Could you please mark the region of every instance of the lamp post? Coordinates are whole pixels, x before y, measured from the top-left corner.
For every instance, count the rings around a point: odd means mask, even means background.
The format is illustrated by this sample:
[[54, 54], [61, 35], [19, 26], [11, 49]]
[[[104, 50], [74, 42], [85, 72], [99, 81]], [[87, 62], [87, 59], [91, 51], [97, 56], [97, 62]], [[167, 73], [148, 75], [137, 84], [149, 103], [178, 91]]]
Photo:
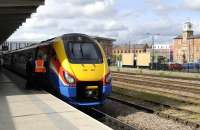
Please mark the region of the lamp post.
[[153, 51], [152, 64], [152, 70], [153, 68], [155, 55], [155, 49], [154, 44], [155, 42], [154, 35], [152, 35], [152, 45]]
[[131, 48], [130, 45], [131, 47], [130, 43], [131, 44], [129, 39], [128, 46], [128, 52], [129, 54]]
[[[190, 39], [187, 40], [189, 40], [188, 49], [188, 63], [187, 61], [188, 65], [188, 72], [190, 72], [190, 66], [191, 56], [190, 58], [191, 53], [190, 50], [191, 52], [190, 47], [190, 43], [191, 45]], [[192, 64], [191, 65], [192, 67]]]
[[151, 36], [152, 38], [152, 50], [153, 52], [151, 62], [151, 69], [153, 69], [154, 62], [155, 56], [155, 50], [154, 46], [155, 42], [155, 36], [157, 35], [161, 35], [159, 34], [146, 33], [146, 34]]
[[137, 65], [136, 60], [136, 51], [135, 42], [133, 42], [133, 47], [134, 51], [133, 49], [134, 55], [133, 54], [134, 58], [133, 61], [134, 59], [134, 67], [135, 69]]

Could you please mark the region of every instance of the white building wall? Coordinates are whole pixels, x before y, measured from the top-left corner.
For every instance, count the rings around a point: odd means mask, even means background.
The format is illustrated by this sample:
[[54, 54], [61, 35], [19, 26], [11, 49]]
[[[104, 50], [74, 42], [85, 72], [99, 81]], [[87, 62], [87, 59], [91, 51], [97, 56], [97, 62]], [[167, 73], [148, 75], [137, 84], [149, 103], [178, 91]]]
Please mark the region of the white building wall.
[[154, 50], [154, 54], [155, 60], [154, 58], [155, 62], [158, 62], [158, 57], [161, 56], [166, 57], [169, 62], [170, 58], [170, 45], [166, 44], [154, 44], [156, 45], [152, 46], [152, 50], [151, 50], [153, 54], [153, 50]]
[[152, 49], [169, 49], [170, 51], [170, 45], [162, 44], [154, 44], [156, 45], [152, 46]]

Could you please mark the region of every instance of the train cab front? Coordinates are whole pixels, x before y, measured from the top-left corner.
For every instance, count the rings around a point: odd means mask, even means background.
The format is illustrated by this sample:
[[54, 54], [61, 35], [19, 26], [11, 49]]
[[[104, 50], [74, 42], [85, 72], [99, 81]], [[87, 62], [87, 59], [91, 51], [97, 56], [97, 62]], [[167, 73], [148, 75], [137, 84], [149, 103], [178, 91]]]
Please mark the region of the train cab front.
[[88, 82], [83, 81], [85, 82], [78, 82], [76, 86], [75, 93], [74, 93], [73, 89], [70, 93], [70, 91], [67, 92], [70, 94], [72, 92], [71, 96], [67, 97], [66, 100], [70, 103], [74, 105], [81, 106], [93, 106], [102, 105], [105, 101], [106, 97], [111, 93], [111, 85], [107, 86], [103, 85], [102, 82], [98, 81], [91, 81], [93, 82], [87, 81]]
[[[107, 77], [107, 78], [100, 81], [79, 81], [77, 84], [76, 93], [76, 97], [74, 101], [73, 102], [80, 106], [93, 106], [102, 105], [104, 103], [107, 96], [110, 95], [111, 91], [111, 77]], [[105, 80], [109, 81], [105, 83]], [[106, 76], [111, 76], [109, 75], [111, 74], [107, 75]]]
[[[93, 106], [102, 105], [105, 101], [106, 97], [109, 96], [112, 90], [111, 79], [111, 75], [112, 74], [108, 73], [105, 75], [99, 80], [94, 80], [95, 78], [100, 79], [95, 76], [96, 71], [81, 72], [85, 75], [84, 78], [86, 80], [84, 80], [80, 78], [82, 77], [77, 75], [81, 74], [79, 69], [78, 68], [81, 68], [80, 65], [77, 69], [76, 67], [72, 67], [74, 71], [75, 76], [70, 75], [66, 72], [63, 73], [64, 80], [68, 81], [68, 84], [62, 85], [60, 85], [60, 89], [61, 95], [63, 95], [65, 99], [66, 100], [70, 103], [74, 105], [81, 106]], [[100, 68], [102, 68], [100, 66], [95, 69]]]
[[106, 98], [111, 92], [112, 87], [111, 84], [111, 74], [109, 71], [109, 66], [108, 68], [106, 57], [100, 45], [91, 39], [87, 37], [83, 36], [75, 36], [72, 38], [64, 38], [64, 46], [67, 58], [68, 64], [68, 71], [70, 67], [70, 73], [72, 74], [64, 73], [64, 77], [65, 79], [70, 78], [68, 79], [74, 82], [68, 92], [68, 96], [67, 100], [71, 103], [75, 105], [82, 106], [94, 106], [98, 105], [103, 104]]

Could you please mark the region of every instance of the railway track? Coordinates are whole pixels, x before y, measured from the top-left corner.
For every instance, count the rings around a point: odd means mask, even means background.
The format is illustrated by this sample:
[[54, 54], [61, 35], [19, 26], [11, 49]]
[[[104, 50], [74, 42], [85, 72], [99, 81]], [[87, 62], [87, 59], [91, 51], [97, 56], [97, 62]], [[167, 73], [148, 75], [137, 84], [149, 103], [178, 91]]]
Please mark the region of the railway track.
[[92, 117], [103, 123], [108, 126], [115, 130], [139, 130], [133, 126], [126, 124], [116, 118], [112, 117], [105, 113], [97, 109], [93, 108], [90, 108], [86, 109], [82, 109], [80, 110]]
[[170, 81], [166, 81], [166, 79], [159, 78], [158, 80], [153, 77], [151, 78], [146, 78], [145, 76], [139, 77], [137, 75], [127, 74], [119, 74], [113, 73], [113, 84], [116, 85], [118, 84], [125, 87], [131, 87], [140, 90], [145, 90], [149, 92], [156, 93], [162, 93], [162, 94], [178, 98], [184, 101], [189, 102], [195, 104], [200, 104], [200, 85], [192, 83], [188, 83], [188, 85], [179, 84], [179, 82], [173, 83], [175, 82]]
[[[140, 100], [140, 101], [134, 99], [130, 97], [118, 94], [117, 95], [116, 93], [109, 97], [110, 101], [111, 100], [119, 102], [123, 104], [125, 104], [129, 106], [132, 106], [140, 110], [142, 110], [150, 113], [154, 113], [160, 116], [165, 118], [172, 119], [179, 122], [196, 128], [196, 129], [200, 127], [200, 122], [195, 121], [190, 118], [191, 117], [195, 115], [196, 115], [196, 113], [191, 111], [189, 111], [182, 109], [170, 106], [165, 104], [149, 101]], [[159, 110], [155, 108], [160, 108]]]
[[[163, 97], [171, 98], [179, 101], [185, 103], [196, 105], [200, 105], [200, 99], [195, 97], [189, 96], [185, 93], [178, 93], [178, 91], [174, 92], [173, 90], [173, 92], [170, 90], [162, 89], [151, 86], [141, 85], [132, 84], [125, 82], [113, 81], [113, 86], [116, 88], [118, 88], [122, 90], [136, 91], [148, 93], [156, 95], [161, 95]], [[126, 93], [125, 91], [123, 92]]]
[[175, 83], [173, 84], [179, 83], [177, 84], [192, 86], [190, 85], [200, 87], [200, 81], [196, 79], [197, 80], [189, 79], [191, 78], [185, 79], [187, 78], [169, 77], [163, 77], [158, 75], [144, 74], [130, 73], [126, 72], [122, 72], [112, 71], [113, 76], [114, 75], [126, 76], [128, 76], [126, 75], [131, 76], [135, 78], [142, 78], [148, 80], [154, 80], [161, 81], [166, 83], [170, 81], [170, 83]]
[[138, 85], [148, 86], [147, 90], [149, 88], [157, 88], [158, 91], [160, 88], [161, 92], [163, 90], [167, 92], [167, 91], [174, 90], [174, 93], [176, 93], [180, 95], [182, 94], [179, 94], [180, 91], [183, 92], [182, 96], [184, 96], [186, 92], [188, 95], [189, 93], [188, 98], [191, 94], [191, 97], [198, 99], [200, 99], [200, 87], [192, 87], [194, 86], [188, 87], [178, 85], [174, 85], [170, 83], [165, 83], [154, 81], [146, 81], [143, 79], [135, 79], [124, 77], [113, 76], [114, 81], [126, 82], [127, 83]]
[[130, 73], [123, 73], [116, 72], [112, 73], [113, 77], [113, 91], [118, 94], [117, 98], [110, 97], [115, 100], [132, 104], [154, 112], [155, 113], [164, 117], [170, 118], [178, 121], [182, 123], [187, 124], [196, 128], [200, 128], [200, 85], [198, 81], [184, 80], [179, 79], [161, 78], [156, 76], [152, 77], [144, 75], [137, 75]]
[[[123, 71], [125, 70], [112, 70], [111, 68], [111, 72], [114, 73], [119, 73], [123, 74], [121, 73], [125, 74], [138, 75], [152, 77], [171, 79], [181, 80], [185, 80], [195, 82], [199, 82], [199, 78], [197, 77], [188, 77], [190, 76], [186, 77], [182, 77], [170, 75], [166, 75], [163, 73], [162, 72], [153, 74], [154, 73], [144, 73], [141, 71], [143, 70], [134, 72], [131, 70], [126, 71], [128, 70]], [[184, 74], [188, 74], [183, 72], [182, 72]]]
[[113, 74], [112, 78], [113, 77], [116, 80], [123, 80], [132, 81], [136, 84], [140, 84], [142, 83], [144, 85], [153, 85], [158, 87], [162, 87], [164, 88], [180, 90], [194, 93], [199, 94], [200, 94], [200, 85], [192, 83], [182, 83], [169, 80], [156, 79], [152, 78], [139, 77], [130, 75]]
[[174, 90], [178, 91], [187, 92], [187, 95], [189, 92], [191, 96], [192, 94], [191, 98], [192, 97], [200, 98], [199, 93], [200, 95], [200, 88], [199, 90], [200, 86], [199, 88], [193, 88], [192, 86], [190, 87], [186, 87], [182, 86], [174, 85], [170, 83], [163, 83], [161, 82], [159, 83], [155, 81], [146, 81], [143, 79], [134, 79], [126, 77], [119, 77], [113, 76], [114, 81], [126, 82], [127, 83], [146, 86], [149, 88], [151, 87], [155, 88], [159, 88], [157, 89], [161, 88], [167, 91], [168, 90]]

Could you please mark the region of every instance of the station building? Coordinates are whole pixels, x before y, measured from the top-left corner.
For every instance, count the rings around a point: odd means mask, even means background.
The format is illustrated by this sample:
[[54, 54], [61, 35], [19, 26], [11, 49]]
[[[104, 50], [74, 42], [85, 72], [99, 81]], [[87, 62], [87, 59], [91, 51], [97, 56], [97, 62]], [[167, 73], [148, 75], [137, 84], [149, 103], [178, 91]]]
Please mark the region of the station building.
[[194, 35], [193, 27], [191, 22], [186, 22], [184, 25], [182, 34], [175, 38], [174, 37], [173, 46], [173, 56], [174, 62], [179, 63], [184, 63], [199, 62], [200, 60], [200, 34]]
[[136, 54], [142, 53], [146, 53], [147, 49], [151, 47], [147, 44], [133, 44], [131, 45], [125, 44], [123, 45], [118, 45], [113, 48], [112, 53], [114, 55], [120, 55], [124, 53], [135, 53], [136, 57], [138, 55]]
[[138, 57], [139, 55], [143, 55], [147, 53], [147, 50], [151, 47], [147, 44], [124, 44], [122, 45], [116, 45], [113, 49], [112, 54], [113, 62], [122, 61], [122, 62], [126, 61], [127, 63], [130, 62], [135, 68], [137, 64], [137, 61], [141, 59], [137, 59], [140, 58], [144, 59], [144, 57]]
[[113, 42], [117, 41], [116, 40], [111, 38], [107, 38], [103, 37], [94, 36], [91, 38], [93, 38], [100, 43], [104, 50], [107, 57], [108, 58], [110, 58], [112, 54], [113, 44]]
[[[139, 61], [146, 59], [144, 58], [149, 59], [150, 56], [150, 60], [148, 60], [148, 64], [150, 64], [150, 62], [157, 63], [162, 63], [164, 64], [172, 60], [173, 53], [172, 52], [171, 45], [164, 43], [158, 43], [154, 45], [148, 44], [143, 44], [127, 45], [129, 44], [115, 46], [113, 49], [113, 54], [116, 58], [116, 56], [120, 57], [121, 55], [122, 59], [118, 58], [118, 60], [126, 61], [131, 58], [125, 55], [127, 55], [132, 54], [134, 58], [135, 63], [133, 64], [138, 65]], [[154, 56], [154, 60], [153, 58]]]

